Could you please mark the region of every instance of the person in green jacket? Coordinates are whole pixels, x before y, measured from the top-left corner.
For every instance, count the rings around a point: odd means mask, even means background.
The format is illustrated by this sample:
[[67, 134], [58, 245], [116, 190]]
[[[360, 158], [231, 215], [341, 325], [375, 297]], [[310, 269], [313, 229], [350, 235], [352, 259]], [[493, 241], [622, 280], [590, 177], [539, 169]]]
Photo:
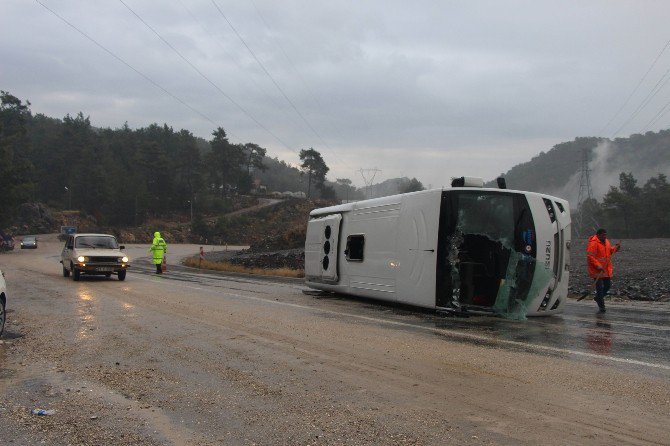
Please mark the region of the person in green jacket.
[[163, 258], [167, 251], [167, 245], [164, 239], [161, 237], [160, 232], [156, 231], [154, 235], [153, 241], [149, 251], [152, 252], [153, 258], [152, 260], [156, 267], [156, 274], [162, 274], [162, 270], [161, 266], [163, 262]]

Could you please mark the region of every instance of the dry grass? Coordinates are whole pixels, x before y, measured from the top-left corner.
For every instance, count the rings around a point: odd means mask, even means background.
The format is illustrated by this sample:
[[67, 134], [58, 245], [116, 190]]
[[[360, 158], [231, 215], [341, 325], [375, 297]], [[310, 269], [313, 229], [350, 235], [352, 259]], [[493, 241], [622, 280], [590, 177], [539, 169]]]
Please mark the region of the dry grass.
[[[297, 270], [286, 268], [273, 268], [269, 269], [257, 268], [247, 268], [243, 266], [233, 264], [229, 262], [216, 262], [205, 260], [203, 260], [201, 267], [204, 269], [229, 272], [234, 272], [251, 274], [286, 277], [304, 278], [304, 270]], [[183, 263], [187, 266], [198, 268], [199, 266], [199, 258], [187, 258]]]

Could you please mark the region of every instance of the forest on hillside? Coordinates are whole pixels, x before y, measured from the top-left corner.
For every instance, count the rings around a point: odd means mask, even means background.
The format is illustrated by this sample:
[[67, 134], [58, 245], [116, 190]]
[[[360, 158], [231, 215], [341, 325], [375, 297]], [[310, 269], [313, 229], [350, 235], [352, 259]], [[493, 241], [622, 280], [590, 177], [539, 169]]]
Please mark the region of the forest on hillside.
[[547, 193], [567, 199], [571, 203], [574, 233], [578, 236], [589, 236], [599, 227], [606, 227], [610, 233], [623, 238], [641, 238], [670, 237], [670, 189], [667, 178], [670, 173], [670, 129], [611, 140], [594, 137], [579, 137], [572, 141], [561, 143], [502, 174], [509, 188]]
[[[29, 102], [24, 102], [7, 92], [1, 91], [0, 99], [0, 228], [11, 223], [21, 203], [40, 202], [56, 209], [77, 209], [94, 216], [100, 224], [115, 226], [137, 226], [148, 218], [158, 215], [169, 218], [170, 214], [223, 214], [232, 208], [231, 199], [239, 194], [249, 194], [257, 183], [264, 185], [263, 192], [303, 192], [311, 198], [340, 199], [362, 199], [365, 195], [346, 178], [339, 178], [333, 182], [327, 181], [325, 175], [329, 170], [318, 151], [311, 148], [300, 151], [301, 164], [296, 166], [266, 155], [266, 149], [254, 143], [232, 144], [223, 128], [214, 129], [209, 142], [184, 129], [177, 131], [167, 125], [153, 124], [145, 128], [131, 129], [126, 125], [117, 129], [92, 127], [89, 118], [80, 113], [59, 119], [31, 113]], [[393, 193], [423, 189], [419, 180], [400, 179], [398, 190]]]
[[[585, 186], [586, 180], [583, 176], [588, 170], [592, 196], [600, 200], [609, 190], [611, 186], [618, 186], [620, 172], [632, 173], [641, 183], [659, 174], [670, 175], [670, 130], [662, 130], [658, 132], [648, 132], [643, 135], [635, 134], [625, 138], [610, 139], [597, 137], [577, 137], [573, 141], [558, 143], [545, 153], [544, 150], [527, 162], [516, 165], [506, 172], [499, 174], [505, 178], [509, 188], [547, 193], [567, 199], [575, 209], [579, 200], [580, 185]], [[587, 196], [586, 190], [582, 190], [583, 198]], [[488, 185], [495, 186], [494, 180]]]
[[[0, 189], [3, 199], [0, 205], [0, 225], [10, 221], [18, 205], [25, 202], [41, 202], [55, 208], [83, 210], [105, 225], [137, 225], [149, 216], [191, 212], [191, 208], [200, 213], [224, 213], [230, 206], [230, 197], [237, 193], [247, 193], [251, 190], [255, 174], [281, 163], [275, 160], [268, 162], [265, 149], [253, 143], [231, 144], [223, 128], [214, 129], [210, 142], [196, 137], [189, 130], [176, 131], [169, 126], [156, 124], [134, 130], [126, 125], [120, 129], [95, 128], [82, 113], [58, 119], [31, 113], [29, 106], [7, 92], [2, 92], [0, 108]], [[299, 176], [301, 170], [284, 166]]]
[[665, 174], [659, 174], [645, 182], [642, 186], [638, 186], [638, 180], [630, 173], [621, 172], [619, 176], [619, 185], [611, 187], [608, 193], [600, 200], [593, 198], [585, 200], [573, 214], [573, 223], [576, 235], [586, 237], [594, 234], [597, 228], [605, 227], [612, 238], [663, 238], [670, 237], [670, 184]]
[[[300, 152], [303, 164], [296, 166], [266, 155], [266, 150], [254, 143], [234, 144], [229, 142], [224, 128], [215, 129], [209, 141], [196, 137], [188, 130], [177, 131], [166, 125], [153, 124], [145, 128], [131, 129], [126, 125], [119, 129], [95, 128], [82, 113], [60, 119], [30, 113], [30, 105], [3, 91], [0, 99], [0, 229], [12, 221], [21, 203], [40, 202], [57, 209], [77, 209], [94, 216], [100, 224], [114, 226], [137, 226], [152, 216], [186, 215], [192, 210], [195, 214], [224, 214], [233, 207], [231, 196], [249, 193], [255, 181], [264, 184], [268, 191], [308, 192], [314, 198], [354, 200], [424, 189], [416, 178], [390, 179], [371, 187], [358, 189], [345, 177], [329, 183], [325, 178], [328, 168], [318, 152], [311, 148]], [[593, 182], [603, 181], [596, 174], [607, 173], [605, 193], [577, 202], [572, 200], [574, 227], [577, 235], [586, 235], [602, 225], [624, 237], [670, 237], [670, 189], [665, 172], [670, 164], [670, 130], [610, 140], [599, 138], [580, 138], [561, 144], [504, 174], [509, 188], [551, 193], [558, 196], [575, 178], [579, 161], [586, 155]]]

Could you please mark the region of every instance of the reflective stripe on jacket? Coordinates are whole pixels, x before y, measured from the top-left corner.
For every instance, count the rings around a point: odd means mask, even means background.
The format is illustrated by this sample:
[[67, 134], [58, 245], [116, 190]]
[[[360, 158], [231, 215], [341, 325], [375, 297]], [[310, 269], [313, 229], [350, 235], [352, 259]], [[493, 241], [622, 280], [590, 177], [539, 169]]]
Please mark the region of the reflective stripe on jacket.
[[[611, 259], [612, 254], [617, 251], [617, 247], [612, 247], [608, 239], [606, 239], [604, 243], [600, 241], [596, 235], [594, 235], [589, 239], [586, 252], [587, 258], [588, 272], [591, 278], [610, 278], [613, 274], [613, 267]], [[598, 266], [603, 269], [599, 271]]]

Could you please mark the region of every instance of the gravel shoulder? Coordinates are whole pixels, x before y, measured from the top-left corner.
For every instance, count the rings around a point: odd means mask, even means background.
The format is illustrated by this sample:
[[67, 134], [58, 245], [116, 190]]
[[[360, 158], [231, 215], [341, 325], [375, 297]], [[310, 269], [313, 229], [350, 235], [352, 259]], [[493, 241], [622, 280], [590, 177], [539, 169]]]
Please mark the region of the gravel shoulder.
[[[621, 250], [613, 255], [614, 275], [612, 282], [612, 288], [609, 293], [609, 300], [644, 301], [657, 301], [666, 302], [670, 301], [670, 239], [626, 239], [621, 241]], [[571, 266], [570, 289], [573, 294], [578, 295], [589, 288], [592, 283], [588, 276], [586, 266], [586, 239], [576, 239], [572, 241], [571, 254]], [[616, 243], [620, 239], [612, 239], [611, 243]]]
[[[317, 300], [303, 296], [300, 285], [235, 278], [210, 280], [195, 273], [174, 278], [155, 276], [138, 266], [125, 281], [91, 279], [74, 282], [59, 276], [56, 244], [30, 252], [16, 252], [0, 258], [0, 264], [12, 289], [7, 337], [0, 346], [0, 438], [16, 445], [51, 444], [187, 445], [248, 444], [354, 445], [459, 444], [664, 444], [670, 434], [670, 385], [666, 371], [655, 373], [633, 367], [618, 367], [597, 359], [537, 355], [524, 349], [503, 349], [496, 345], [458, 342], [435, 332], [409, 328], [389, 310], [374, 308], [387, 318], [366, 316], [365, 307], [342, 300]], [[55, 415], [40, 417], [29, 414], [32, 408], [55, 409]], [[345, 310], [361, 317], [342, 317]], [[518, 323], [504, 323], [513, 331]]]

